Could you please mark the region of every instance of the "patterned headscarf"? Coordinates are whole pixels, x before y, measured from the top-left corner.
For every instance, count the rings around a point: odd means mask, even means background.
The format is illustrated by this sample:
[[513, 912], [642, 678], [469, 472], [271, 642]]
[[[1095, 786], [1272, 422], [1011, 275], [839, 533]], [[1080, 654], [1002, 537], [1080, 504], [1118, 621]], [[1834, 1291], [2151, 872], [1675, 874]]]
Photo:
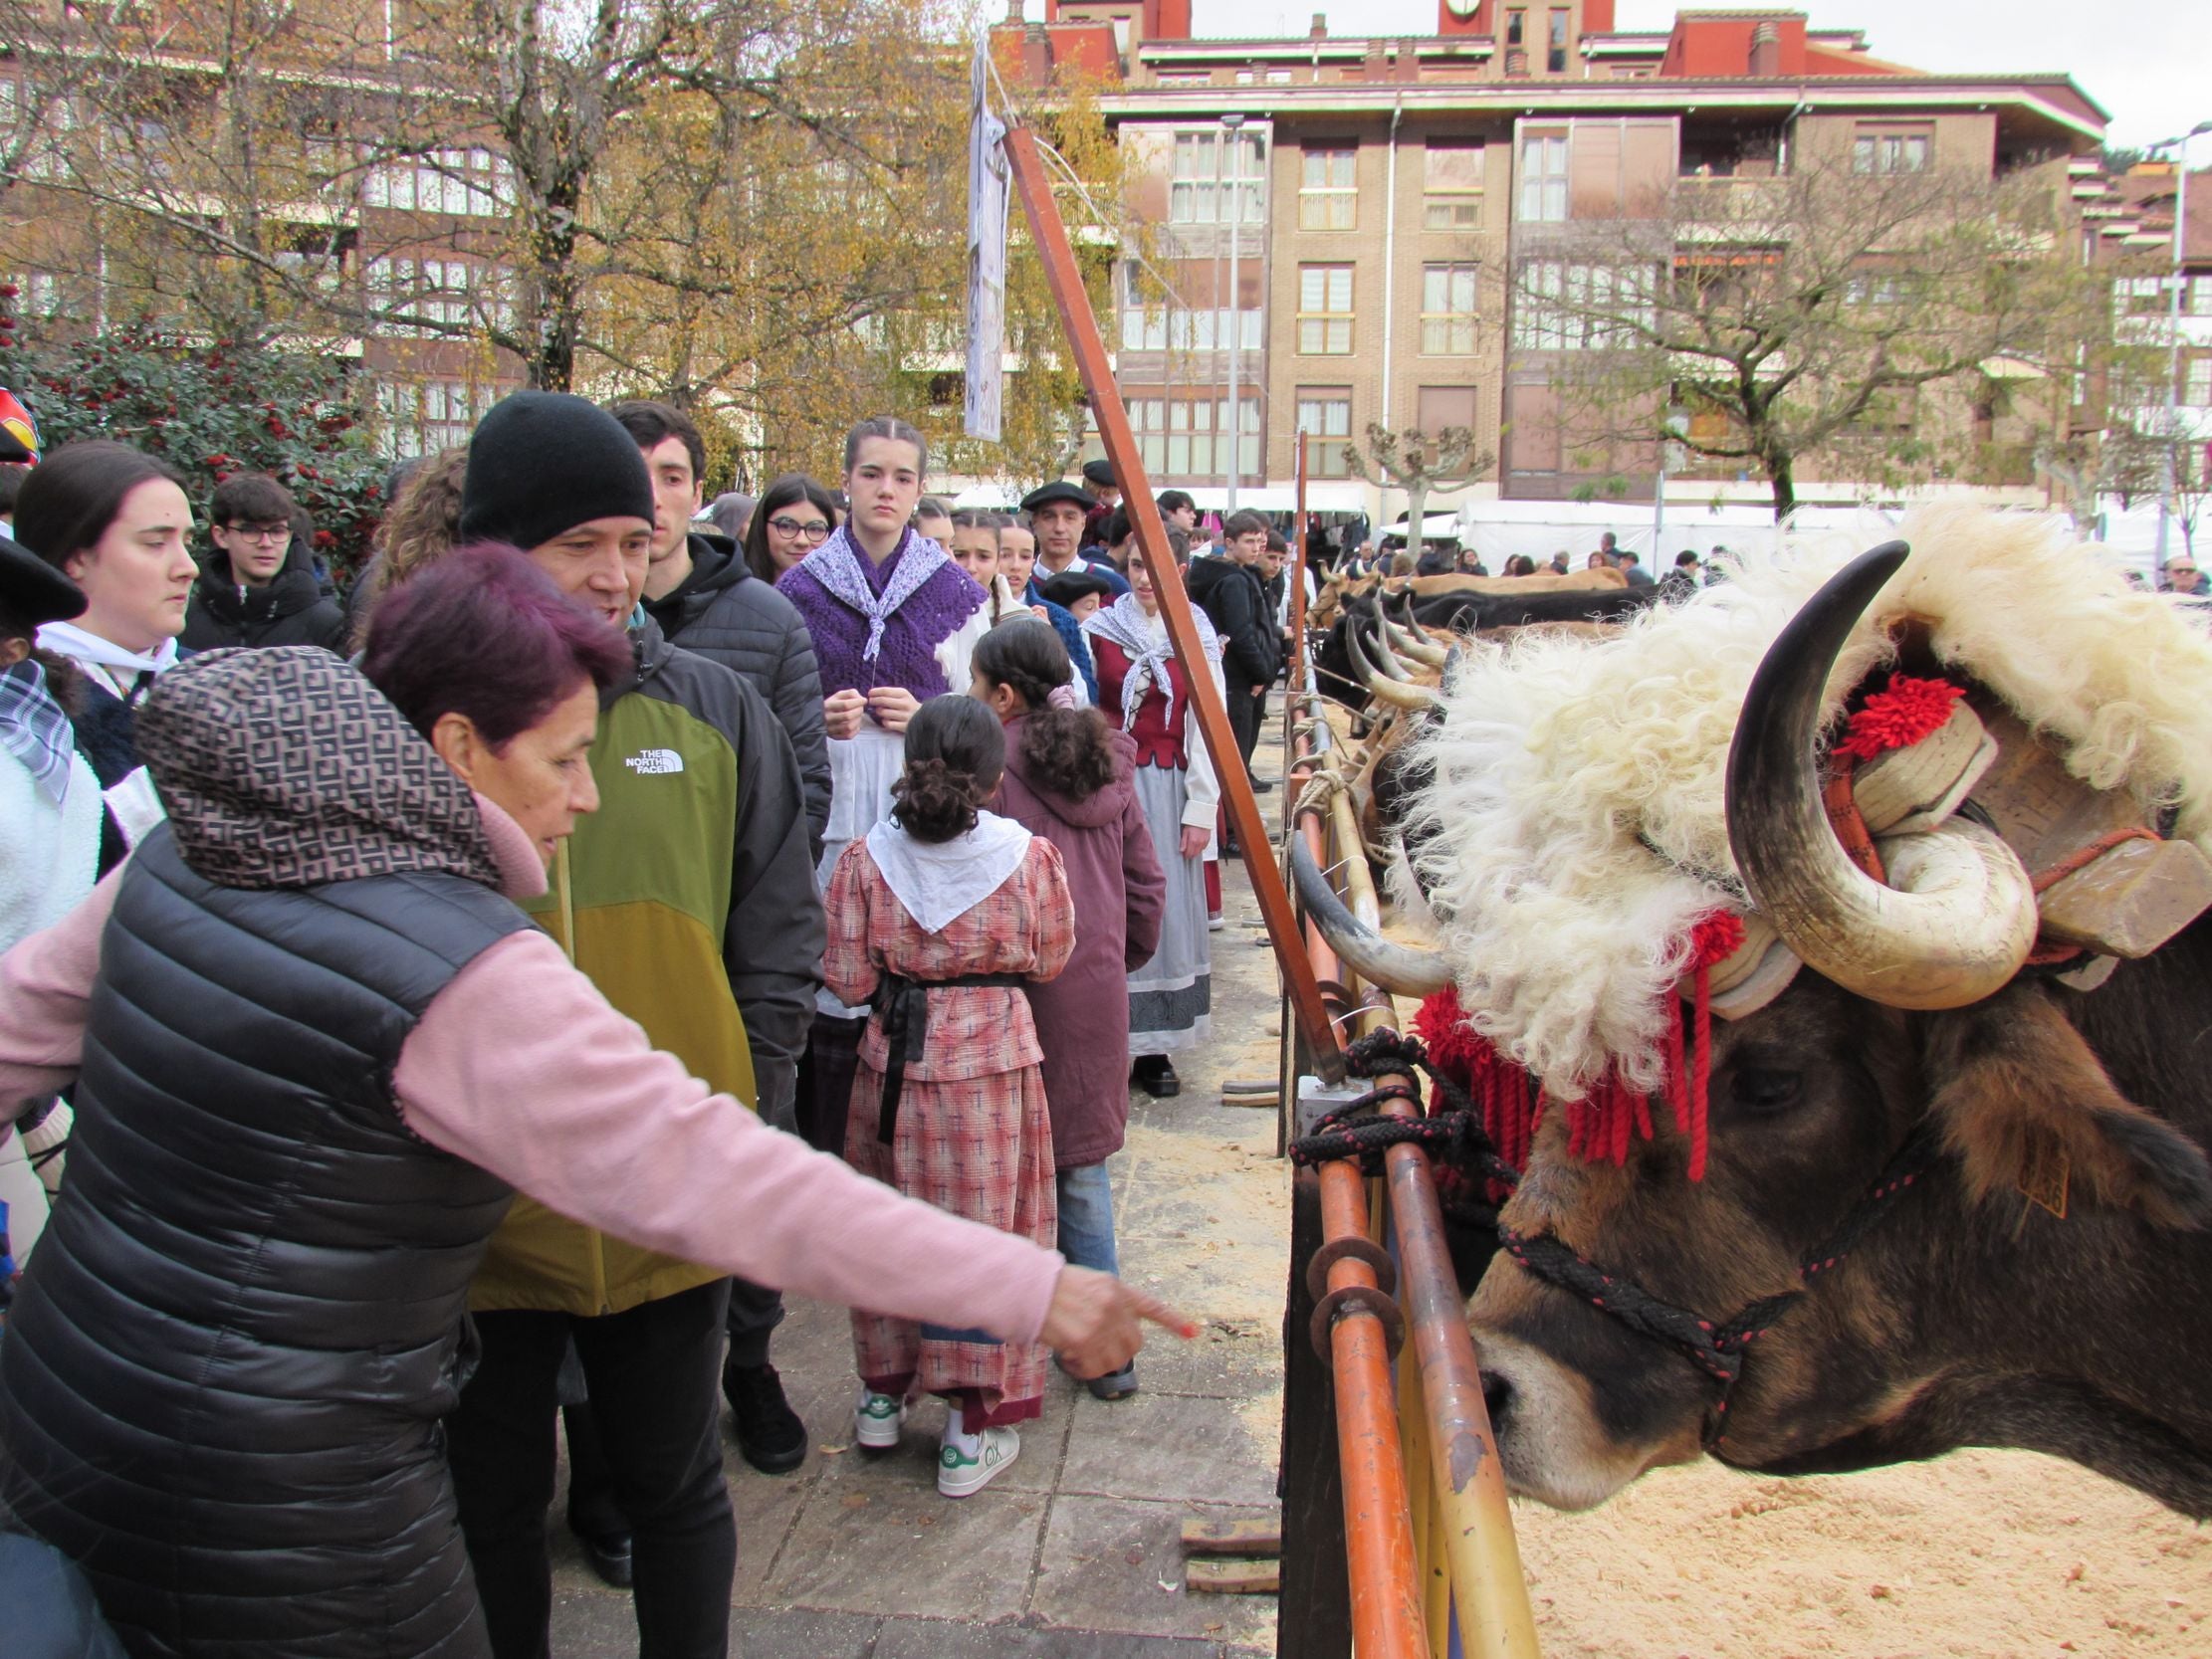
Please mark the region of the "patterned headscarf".
[[469, 789], [388, 701], [353, 668], [320, 647], [209, 651], [187, 659], [155, 682], [136, 716], [135, 742], [166, 806], [181, 855], [194, 872], [221, 886], [244, 889], [290, 889], [406, 872], [443, 872], [498, 888], [501, 877], [489, 836]]

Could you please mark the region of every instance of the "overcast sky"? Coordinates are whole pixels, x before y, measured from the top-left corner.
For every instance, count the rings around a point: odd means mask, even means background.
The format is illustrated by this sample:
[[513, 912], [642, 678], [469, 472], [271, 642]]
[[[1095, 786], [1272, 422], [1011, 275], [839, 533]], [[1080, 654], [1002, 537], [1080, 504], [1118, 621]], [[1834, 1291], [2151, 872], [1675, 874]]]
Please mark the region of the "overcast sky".
[[[1812, 0], [1805, 6], [1814, 27], [1863, 29], [1873, 54], [1925, 70], [1987, 73], [2066, 72], [2111, 114], [2110, 141], [2133, 146], [2180, 132], [2212, 115], [2212, 0]], [[1316, 9], [1328, 14], [1334, 35], [1435, 33], [1437, 0], [1195, 0], [1194, 32], [1203, 37], [1303, 36]], [[1669, 28], [1677, 6], [1668, 0], [1619, 0], [1618, 23], [1626, 31], [1661, 31]], [[2197, 140], [2191, 156], [2198, 166], [2212, 165], [2212, 133]], [[1032, 0], [1029, 11], [1041, 16], [1041, 0]]]

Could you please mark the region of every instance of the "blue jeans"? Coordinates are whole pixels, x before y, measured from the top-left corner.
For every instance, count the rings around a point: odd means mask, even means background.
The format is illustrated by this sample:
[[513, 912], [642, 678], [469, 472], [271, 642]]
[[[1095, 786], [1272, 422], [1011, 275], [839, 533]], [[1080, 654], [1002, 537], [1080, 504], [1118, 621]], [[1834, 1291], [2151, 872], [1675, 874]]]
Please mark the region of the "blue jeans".
[[1060, 1169], [1056, 1174], [1058, 1217], [1057, 1247], [1070, 1264], [1115, 1275], [1118, 1271], [1110, 1181], [1105, 1161], [1078, 1167]]

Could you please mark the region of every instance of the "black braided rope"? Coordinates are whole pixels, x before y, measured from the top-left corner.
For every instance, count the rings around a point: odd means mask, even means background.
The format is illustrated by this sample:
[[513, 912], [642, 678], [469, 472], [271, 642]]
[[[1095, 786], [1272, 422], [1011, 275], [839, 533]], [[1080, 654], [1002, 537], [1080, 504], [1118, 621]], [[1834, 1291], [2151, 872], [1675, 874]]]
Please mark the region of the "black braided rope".
[[1500, 1244], [1524, 1270], [1586, 1301], [1643, 1336], [1675, 1348], [1718, 1384], [1719, 1394], [1706, 1419], [1703, 1442], [1709, 1447], [1720, 1440], [1732, 1390], [1740, 1378], [1748, 1348], [1805, 1295], [1813, 1280], [1836, 1268], [1897, 1197], [1914, 1185], [1937, 1155], [1938, 1141], [1931, 1121], [1923, 1120], [1836, 1230], [1799, 1260], [1799, 1286], [1761, 1299], [1719, 1325], [1652, 1296], [1632, 1281], [1607, 1272], [1549, 1233], [1526, 1235], [1500, 1225]]
[[[1386, 1027], [1354, 1041], [1346, 1049], [1347, 1071], [1355, 1077], [1371, 1077], [1384, 1073], [1428, 1077], [1433, 1099], [1443, 1109], [1413, 1119], [1382, 1116], [1350, 1121], [1387, 1100], [1402, 1099], [1422, 1108], [1419, 1084], [1390, 1083], [1335, 1108], [1316, 1121], [1309, 1134], [1292, 1141], [1287, 1152], [1294, 1165], [1305, 1166], [1345, 1158], [1358, 1158], [1365, 1175], [1381, 1175], [1389, 1146], [1419, 1144], [1446, 1171], [1470, 1177], [1473, 1171], [1510, 1189], [1519, 1182], [1519, 1170], [1499, 1158], [1467, 1092], [1430, 1065], [1422, 1041]], [[1487, 1225], [1495, 1222], [1493, 1206], [1463, 1202], [1446, 1210], [1452, 1218]]]

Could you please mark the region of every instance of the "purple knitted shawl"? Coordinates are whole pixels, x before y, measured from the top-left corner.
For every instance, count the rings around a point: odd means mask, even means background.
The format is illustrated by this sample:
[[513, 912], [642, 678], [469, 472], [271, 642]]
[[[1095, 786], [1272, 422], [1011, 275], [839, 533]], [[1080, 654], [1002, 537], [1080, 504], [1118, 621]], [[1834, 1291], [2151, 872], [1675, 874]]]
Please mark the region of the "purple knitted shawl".
[[[811, 638], [825, 695], [848, 689], [864, 692], [881, 687], [901, 687], [923, 702], [951, 690], [934, 650], [961, 627], [988, 598], [984, 590], [956, 563], [946, 562], [889, 617], [875, 661], [864, 663], [862, 653], [870, 632], [867, 617], [835, 597], [801, 564], [784, 571], [774, 586], [797, 607]], [[883, 577], [921, 540], [910, 528], [885, 564], [872, 574]], [[847, 540], [864, 573], [870, 569], [866, 552]], [[830, 537], [832, 542], [847, 536], [842, 526]]]

